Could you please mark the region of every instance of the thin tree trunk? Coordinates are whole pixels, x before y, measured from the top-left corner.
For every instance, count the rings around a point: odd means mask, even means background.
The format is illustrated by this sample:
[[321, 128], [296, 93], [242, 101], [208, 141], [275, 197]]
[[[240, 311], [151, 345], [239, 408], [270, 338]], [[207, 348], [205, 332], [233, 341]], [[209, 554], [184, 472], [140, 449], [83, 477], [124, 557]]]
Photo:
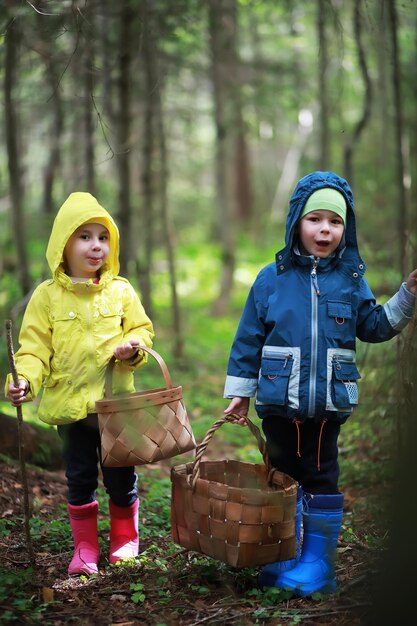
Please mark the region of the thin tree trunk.
[[159, 189], [162, 223], [168, 262], [171, 297], [171, 306], [173, 322], [174, 340], [174, 356], [178, 359], [182, 358], [184, 342], [182, 331], [181, 314], [177, 289], [177, 281], [175, 255], [175, 244], [174, 231], [169, 210], [168, 197], [168, 183], [169, 179], [168, 166], [168, 162], [161, 94], [161, 80], [158, 68], [158, 62], [156, 49], [154, 54], [155, 64], [156, 83], [158, 86], [155, 90], [155, 107], [157, 126], [158, 143], [160, 164], [160, 174]]
[[330, 135], [329, 126], [330, 114], [327, 72], [329, 61], [328, 54], [326, 30], [326, 0], [319, 0], [318, 5], [317, 24], [319, 44], [318, 72], [319, 100], [320, 105], [319, 118], [320, 131], [319, 148], [319, 169], [326, 170], [330, 161]]
[[[94, 77], [93, 73], [94, 61], [93, 43], [89, 38], [85, 43], [84, 66], [84, 139], [85, 161], [85, 171], [86, 187], [88, 191], [94, 195], [96, 194], [96, 188], [94, 159], [95, 152], [94, 145], [93, 101], [94, 95]], [[90, 12], [89, 17], [89, 21], [94, 19]]]
[[[147, 274], [150, 289], [150, 265], [153, 249], [153, 229], [155, 200], [159, 201], [160, 215], [167, 254], [171, 295], [171, 302], [174, 336], [174, 355], [177, 359], [183, 356], [183, 343], [180, 308], [177, 291], [174, 234], [169, 212], [168, 199], [168, 163], [161, 92], [161, 77], [159, 69], [158, 52], [158, 26], [155, 12], [151, 0], [145, 0], [142, 7], [143, 35], [143, 52], [145, 64], [146, 84], [145, 131], [144, 154], [144, 173], [143, 180], [147, 219]], [[156, 189], [155, 180], [158, 175], [158, 186]]]
[[246, 131], [241, 109], [241, 103], [239, 103], [238, 120], [238, 132], [236, 140], [236, 163], [235, 184], [236, 210], [238, 218], [244, 223], [248, 223], [252, 216], [252, 197], [250, 181], [250, 159], [249, 148], [246, 136]]
[[131, 46], [132, 26], [134, 15], [128, 0], [124, 0], [121, 11], [120, 24], [119, 55], [119, 75], [118, 86], [119, 102], [118, 125], [118, 152], [117, 157], [119, 191], [118, 195], [119, 211], [119, 225], [121, 237], [120, 258], [121, 272], [124, 276], [128, 274], [128, 262], [131, 257], [131, 205], [130, 182], [130, 139], [131, 117], [131, 95], [130, 91], [131, 83]]
[[353, 170], [353, 157], [355, 147], [370, 117], [372, 100], [372, 86], [368, 70], [362, 38], [361, 16], [360, 11], [361, 0], [355, 0], [354, 5], [354, 31], [360, 69], [365, 88], [365, 92], [363, 106], [362, 114], [355, 127], [351, 136], [346, 143], [344, 153], [344, 174], [352, 187], [354, 175]]
[[154, 178], [155, 162], [155, 126], [154, 91], [157, 87], [152, 58], [152, 48], [150, 28], [149, 5], [147, 1], [142, 3], [141, 11], [142, 23], [142, 49], [144, 62], [145, 84], [145, 89], [142, 158], [142, 172], [143, 206], [142, 219], [143, 225], [141, 243], [137, 252], [137, 264], [142, 298], [145, 309], [152, 318], [153, 311], [151, 285], [151, 272], [154, 242], [155, 210], [155, 182]]
[[[39, 30], [42, 34], [42, 38], [40, 44], [41, 54], [45, 61], [45, 77], [51, 93], [48, 102], [51, 106], [51, 130], [49, 138], [50, 146], [48, 158], [44, 172], [43, 181], [43, 189], [41, 210], [49, 215], [55, 210], [54, 195], [54, 187], [56, 178], [59, 173], [61, 161], [61, 139], [63, 128], [63, 114], [61, 98], [59, 88], [59, 76], [54, 51], [48, 34], [44, 36], [44, 17], [39, 13], [37, 13], [37, 22]], [[38, 4], [39, 11], [46, 11], [46, 4], [43, 2]]]
[[235, 215], [234, 188], [236, 134], [237, 130], [236, 125], [235, 110], [233, 102], [234, 80], [236, 67], [235, 58], [236, 0], [209, 0], [209, 16], [210, 42], [212, 62], [212, 75], [214, 94], [216, 134], [216, 192], [219, 211], [218, 232], [222, 248], [222, 264], [219, 295], [214, 305], [213, 311], [214, 315], [222, 315], [228, 310], [232, 289], [235, 264]]
[[398, 30], [398, 21], [395, 0], [386, 0], [388, 5], [388, 11], [390, 28], [392, 52], [392, 84], [394, 100], [395, 130], [396, 177], [396, 183], [398, 187], [398, 227], [399, 249], [399, 263], [401, 274], [404, 278], [408, 272], [409, 263], [408, 260], [408, 224], [407, 197], [404, 183], [405, 177], [405, 166], [403, 148], [403, 139], [404, 125], [402, 105], [401, 86], [401, 75], [397, 28]]
[[5, 129], [8, 164], [9, 181], [12, 215], [12, 222], [17, 253], [20, 285], [23, 294], [29, 293], [31, 286], [26, 249], [24, 219], [22, 202], [23, 198], [23, 189], [21, 171], [21, 163], [18, 145], [17, 131], [18, 127], [17, 114], [18, 107], [13, 97], [13, 91], [16, 83], [18, 46], [19, 37], [18, 32], [17, 19], [12, 19], [7, 28], [5, 43], [4, 91], [5, 121]]
[[109, 0], [101, 0], [101, 5], [99, 22], [101, 49], [101, 65], [102, 69], [101, 74], [102, 80], [103, 102], [103, 108], [108, 122], [113, 119], [113, 102], [112, 95], [113, 91], [112, 86], [113, 86], [111, 72], [111, 67], [112, 49], [109, 36], [110, 30], [109, 7]]
[[385, 2], [377, 2], [375, 6], [377, 58], [377, 97], [374, 104], [378, 106], [380, 119], [379, 128], [379, 144], [377, 154], [379, 166], [383, 167], [387, 165], [387, 155], [390, 151], [389, 144], [390, 137], [386, 130], [390, 127], [389, 110], [389, 55], [387, 49], [387, 27], [385, 15], [387, 8]]

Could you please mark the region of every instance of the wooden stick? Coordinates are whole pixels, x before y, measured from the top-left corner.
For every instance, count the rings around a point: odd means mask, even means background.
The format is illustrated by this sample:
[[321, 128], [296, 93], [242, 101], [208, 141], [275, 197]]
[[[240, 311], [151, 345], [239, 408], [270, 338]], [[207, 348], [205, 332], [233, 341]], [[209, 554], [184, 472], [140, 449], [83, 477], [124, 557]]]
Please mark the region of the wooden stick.
[[[30, 518], [29, 493], [25, 461], [24, 444], [23, 417], [22, 405], [16, 406], [19, 453], [20, 466], [23, 489], [24, 501], [24, 522], [27, 547], [29, 555], [30, 563], [35, 566], [36, 565], [29, 523]], [[12, 334], [12, 324], [11, 320], [6, 320], [5, 325], [8, 350], [8, 354], [14, 386], [18, 386], [19, 382], [18, 376], [15, 363], [14, 354]]]

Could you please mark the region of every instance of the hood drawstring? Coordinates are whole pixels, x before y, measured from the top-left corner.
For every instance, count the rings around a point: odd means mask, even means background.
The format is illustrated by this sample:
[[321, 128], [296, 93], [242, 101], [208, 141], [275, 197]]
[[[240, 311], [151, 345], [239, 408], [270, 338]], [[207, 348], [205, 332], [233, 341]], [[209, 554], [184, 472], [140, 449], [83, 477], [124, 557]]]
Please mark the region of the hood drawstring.
[[[317, 468], [319, 472], [321, 468], [320, 465], [321, 443], [323, 434], [323, 430], [326, 423], [327, 419], [323, 418], [321, 423], [318, 442], [317, 461]], [[300, 420], [294, 420], [295, 425], [297, 430], [297, 454], [299, 458], [301, 458], [300, 443], [301, 438], [300, 427]]]

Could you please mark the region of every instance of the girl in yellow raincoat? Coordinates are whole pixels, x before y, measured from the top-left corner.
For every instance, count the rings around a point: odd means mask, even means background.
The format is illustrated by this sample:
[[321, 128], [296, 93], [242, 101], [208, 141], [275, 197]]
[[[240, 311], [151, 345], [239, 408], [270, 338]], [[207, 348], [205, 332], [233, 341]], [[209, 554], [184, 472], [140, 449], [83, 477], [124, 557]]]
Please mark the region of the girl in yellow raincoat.
[[[53, 276], [35, 289], [26, 309], [19, 338], [20, 347], [15, 356], [20, 385], [14, 386], [10, 373], [6, 381], [5, 393], [14, 406], [35, 398], [43, 387], [38, 412], [39, 418], [46, 423], [55, 424], [62, 439], [68, 489], [68, 508], [75, 549], [68, 571], [70, 575], [97, 573], [100, 553], [97, 532], [98, 503], [95, 496], [100, 458], [100, 441], [95, 401], [103, 398], [106, 366], [113, 355], [117, 359], [113, 375], [113, 393], [128, 393], [134, 391], [133, 371], [146, 362], [146, 355], [139, 346], [152, 346], [153, 327], [134, 289], [126, 279], [119, 276], [119, 235], [117, 226], [109, 214], [90, 193], [78, 192], [71, 194], [61, 207], [55, 219], [47, 248], [46, 257]], [[109, 496], [110, 526], [110, 563], [136, 556], [139, 544], [137, 478], [134, 467], [122, 468], [101, 467], [104, 485]]]

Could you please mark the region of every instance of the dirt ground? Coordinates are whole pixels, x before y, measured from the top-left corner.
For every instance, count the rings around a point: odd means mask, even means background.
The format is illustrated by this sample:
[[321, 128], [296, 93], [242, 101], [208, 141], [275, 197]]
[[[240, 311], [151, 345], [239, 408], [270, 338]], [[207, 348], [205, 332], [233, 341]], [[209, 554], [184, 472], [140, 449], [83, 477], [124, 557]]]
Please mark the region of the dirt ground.
[[[71, 552], [60, 552], [58, 546], [52, 553], [35, 541], [34, 546], [36, 565], [28, 583], [27, 598], [35, 607], [45, 603], [42, 615], [26, 609], [22, 613], [13, 615], [13, 593], [0, 601], [0, 624], [27, 624], [40, 623], [60, 626], [65, 624], [143, 626], [158, 626], [232, 625], [245, 626], [255, 624], [270, 626], [288, 625], [355, 626], [367, 623], [371, 613], [378, 553], [364, 537], [374, 530], [364, 505], [366, 493], [345, 493], [346, 528], [355, 520], [353, 537], [340, 542], [337, 565], [338, 593], [320, 600], [291, 598], [267, 604], [260, 591], [256, 596], [256, 572], [233, 569], [212, 560], [173, 547], [170, 536], [159, 538], [157, 556], [166, 553], [163, 570], [139, 563], [127, 568], [110, 567], [104, 557], [99, 576], [89, 579], [70, 579], [66, 573]], [[1, 565], [4, 571], [24, 573], [30, 565], [23, 520], [22, 489], [19, 466], [2, 462], [0, 466], [0, 518], [7, 520], [21, 519], [22, 523], [13, 525], [9, 534], [0, 538]], [[66, 486], [63, 471], [47, 472], [30, 466], [27, 470], [31, 496], [36, 502], [35, 518], [49, 524], [59, 506], [65, 503]], [[141, 601], [132, 601], [132, 594], [142, 586], [146, 597]], [[141, 541], [141, 550], [149, 549], [151, 540]]]

